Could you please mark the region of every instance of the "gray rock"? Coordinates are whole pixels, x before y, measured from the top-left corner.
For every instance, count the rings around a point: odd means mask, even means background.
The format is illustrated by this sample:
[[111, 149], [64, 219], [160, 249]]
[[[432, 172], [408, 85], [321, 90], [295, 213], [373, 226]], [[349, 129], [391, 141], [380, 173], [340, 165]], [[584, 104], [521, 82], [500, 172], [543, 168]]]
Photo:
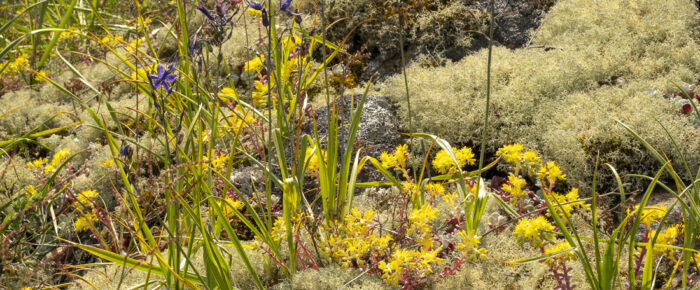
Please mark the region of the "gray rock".
[[[399, 134], [399, 129], [398, 118], [396, 114], [396, 108], [391, 101], [387, 97], [379, 96], [367, 96], [364, 106], [353, 150], [353, 154], [360, 148], [362, 148], [362, 156], [367, 155], [378, 158], [383, 151], [392, 152], [397, 145], [401, 144], [404, 140], [403, 136]], [[355, 109], [363, 96], [358, 94], [354, 96], [346, 95], [336, 100], [336, 104], [338, 109], [339, 125], [339, 159], [341, 159], [346, 149], [346, 146], [352, 112], [350, 106], [353, 102]], [[325, 139], [328, 129], [326, 115], [327, 117], [327, 107], [322, 107], [315, 112], [319, 137]], [[358, 182], [382, 180], [384, 178], [374, 168], [371, 164], [367, 163], [358, 177]], [[306, 132], [312, 135], [314, 129], [309, 127]]]

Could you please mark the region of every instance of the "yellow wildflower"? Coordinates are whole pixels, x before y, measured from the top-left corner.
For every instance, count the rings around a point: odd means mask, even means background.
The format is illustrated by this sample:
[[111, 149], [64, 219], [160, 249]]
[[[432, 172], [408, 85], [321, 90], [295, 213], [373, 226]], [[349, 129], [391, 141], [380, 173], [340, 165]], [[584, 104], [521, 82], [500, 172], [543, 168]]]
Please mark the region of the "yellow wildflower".
[[102, 163], [101, 163], [100, 167], [103, 168], [111, 167], [115, 165], [114, 160], [115, 159], [109, 159], [107, 160]]
[[442, 196], [445, 194], [445, 190], [444, 186], [440, 183], [435, 183], [431, 182], [425, 185], [425, 190], [433, 197], [437, 196], [435, 195]]
[[30, 168], [38, 168], [48, 162], [47, 158], [39, 158], [27, 163], [27, 167]]
[[506, 145], [502, 147], [497, 150], [497, 155], [501, 156], [505, 162], [514, 164], [519, 166], [521, 157], [521, 152], [523, 149], [523, 144], [514, 143], [516, 144]]
[[414, 250], [402, 249], [397, 250], [392, 253], [387, 262], [383, 261], [379, 263], [378, 267], [383, 273], [382, 278], [388, 283], [394, 285], [398, 285], [399, 280], [407, 270], [414, 271], [414, 275], [418, 277], [432, 273], [432, 264], [440, 265], [443, 261], [443, 259], [437, 257], [441, 249], [439, 248], [432, 251], [425, 251], [421, 250], [420, 252]]
[[[545, 259], [545, 263], [552, 267], [556, 267], [558, 261], [563, 262], [576, 260], [578, 258], [573, 250], [568, 252], [559, 254], [553, 257]], [[566, 241], [565, 241], [554, 244], [552, 247], [545, 248], [544, 253], [546, 255], [566, 250], [571, 248], [570, 244]]]
[[518, 242], [521, 246], [524, 242], [529, 242], [533, 247], [538, 248], [542, 247], [545, 240], [550, 240], [554, 238], [554, 232], [555, 227], [547, 221], [545, 217], [540, 215], [532, 219], [525, 218], [520, 220], [513, 231], [513, 235], [516, 236]]
[[433, 240], [432, 227], [431, 225], [436, 218], [439, 210], [432, 208], [429, 204], [425, 204], [419, 209], [413, 209], [408, 217], [410, 224], [407, 233], [409, 235], [415, 235], [417, 240], [421, 246], [421, 249], [426, 250], [432, 249], [434, 244]]
[[[444, 174], [451, 172], [456, 169], [454, 161], [447, 152], [443, 149], [437, 153], [432, 163], [434, 169], [438, 171], [439, 173]], [[471, 148], [465, 147], [458, 149], [453, 147], [452, 149], [454, 153], [457, 160], [458, 166], [460, 168], [464, 167], [467, 164], [473, 165], [476, 161], [474, 158], [474, 155]]]
[[235, 213], [234, 209], [239, 211], [243, 209], [244, 208], [244, 204], [239, 200], [235, 200], [229, 197], [227, 197], [223, 199], [225, 200], [219, 202], [219, 206], [220, 206], [223, 213], [227, 219], [231, 219], [235, 214]]
[[104, 44], [113, 48], [118, 46], [124, 43], [123, 37], [121, 35], [117, 35], [109, 36], [110, 35], [106, 36], [101, 39]]
[[26, 191], [26, 195], [27, 197], [31, 197], [37, 194], [37, 190], [31, 185], [27, 185], [25, 189]]
[[265, 60], [265, 56], [261, 54], [261, 55], [256, 57], [251, 60], [245, 62], [244, 67], [245, 72], [250, 72], [254, 71], [258, 73], [260, 73], [262, 70], [264, 66], [263, 67], [263, 63]]
[[261, 11], [255, 9], [249, 8], [247, 10], [248, 14], [254, 17], [261, 17]]
[[[666, 245], [671, 246], [676, 243], [676, 238], [683, 232], [683, 228], [681, 224], [676, 224], [669, 227], [659, 234], [655, 242], [654, 250], [654, 254], [665, 254], [669, 259], [676, 260], [673, 256], [673, 250], [669, 248], [662, 247], [658, 247], [658, 245]], [[648, 236], [650, 240], [656, 235], [656, 231], [651, 230]]]
[[383, 252], [388, 248], [391, 241], [391, 236], [387, 234], [382, 236], [379, 236], [373, 232], [374, 228], [372, 225], [374, 222], [376, 212], [372, 210], [368, 210], [364, 214], [354, 207], [350, 213], [343, 220], [338, 232], [330, 235], [324, 246], [323, 251], [325, 255], [334, 259], [340, 259], [344, 268], [346, 268], [353, 264], [364, 265], [367, 254]]
[[95, 198], [99, 196], [99, 193], [94, 190], [90, 189], [91, 190], [85, 190], [79, 193], [76, 197], [78, 201], [78, 206], [81, 206], [90, 205]]
[[220, 155], [214, 157], [211, 161], [211, 165], [212, 167], [215, 171], [223, 173], [224, 168], [225, 169], [227, 162], [229, 158], [229, 154], [218, 154]]
[[483, 248], [479, 249], [478, 247], [480, 242], [481, 237], [476, 235], [472, 229], [469, 235], [463, 230], [458, 233], [461, 239], [461, 241], [456, 245], [456, 249], [463, 252], [464, 256], [467, 261], [485, 260], [487, 257], [487, 250]]
[[308, 162], [305, 173], [308, 175], [313, 175], [318, 174], [319, 166], [319, 159], [317, 153], [313, 150], [321, 150], [321, 155], [325, 157], [325, 152], [321, 149], [315, 146], [311, 147], [307, 147], [305, 155], [305, 160], [309, 160], [306, 162]]
[[97, 217], [96, 216], [93, 212], [89, 212], [82, 216], [76, 219], [74, 227], [74, 232], [81, 232], [90, 229], [94, 223], [98, 221]]
[[540, 167], [537, 173], [537, 179], [547, 179], [551, 185], [557, 180], [565, 180], [566, 176], [555, 163], [554, 161], [549, 161], [544, 165]]
[[[659, 204], [660, 205], [648, 206], [641, 210], [641, 222], [650, 227], [650, 224], [659, 220], [666, 214], [667, 208], [666, 206]], [[639, 210], [639, 204], [634, 206], [633, 211]], [[630, 214], [630, 210], [628, 208], [627, 212], [628, 216]]]
[[408, 147], [407, 143], [402, 145], [398, 145], [393, 153], [389, 154], [386, 152], [381, 152], [380, 159], [384, 168], [387, 169], [395, 168], [396, 170], [405, 169], [406, 165], [407, 153]]
[[[545, 193], [546, 197], [550, 199], [558, 215], [561, 216], [565, 213], [568, 217], [573, 210], [579, 208], [590, 209], [590, 205], [585, 203], [585, 201], [579, 201], [579, 194], [577, 188], [572, 188], [568, 193], [564, 195], [553, 192], [550, 194]], [[551, 216], [551, 212], [547, 212], [547, 216]]]
[[69, 148], [65, 148], [58, 151], [54, 153], [51, 162], [47, 163], [44, 169], [44, 175], [48, 175], [54, 172], [60, 165], [65, 158], [67, 158], [71, 151]]
[[225, 87], [218, 93], [224, 95], [233, 97], [237, 96], [235, 89], [229, 87]]
[[503, 185], [501, 189], [507, 192], [512, 196], [511, 203], [515, 205], [522, 198], [527, 195], [527, 191], [524, 191], [523, 188], [527, 183], [524, 179], [518, 177], [511, 173], [510, 173], [508, 177], [508, 183]]

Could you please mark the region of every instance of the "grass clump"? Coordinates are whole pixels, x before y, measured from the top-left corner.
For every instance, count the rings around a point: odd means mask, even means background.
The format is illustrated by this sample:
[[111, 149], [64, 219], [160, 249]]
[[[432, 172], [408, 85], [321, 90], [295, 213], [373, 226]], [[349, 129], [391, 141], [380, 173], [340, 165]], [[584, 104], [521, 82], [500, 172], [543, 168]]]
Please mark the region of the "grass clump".
[[[674, 93], [674, 82], [696, 83], [700, 72], [700, 49], [697, 31], [700, 15], [690, 1], [613, 1], [597, 2], [566, 0], [556, 4], [548, 14], [529, 48], [513, 50], [494, 48], [494, 55], [497, 60], [492, 66], [493, 100], [493, 116], [489, 130], [494, 133], [487, 144], [487, 152], [493, 152], [501, 144], [519, 142], [551, 159], [557, 160], [568, 174], [571, 185], [586, 189], [592, 172], [589, 164], [594, 160], [596, 144], [608, 144], [601, 161], [614, 164], [623, 174], [639, 168], [645, 174], [651, 174], [652, 167], [631, 165], [643, 156], [642, 149], [629, 134], [620, 134], [614, 119], [635, 120], [639, 131], [650, 132], [649, 138], [659, 140], [667, 138], [650, 116], [669, 122], [669, 132], [680, 135], [682, 140], [689, 140], [698, 133], [687, 121], [681, 119], [659, 94], [646, 94], [649, 89]], [[441, 68], [425, 68], [414, 66], [408, 69], [408, 84], [412, 94], [414, 130], [437, 134], [452, 142], [477, 147], [484, 108], [486, 75], [473, 73], [486, 70], [486, 50]], [[402, 77], [394, 77], [375, 87], [380, 94], [392, 96], [397, 103], [402, 103], [404, 85]], [[674, 150], [667, 141], [659, 145], [668, 155]], [[402, 106], [404, 128], [407, 128], [406, 107]], [[697, 153], [695, 142], [691, 142], [686, 149]], [[577, 120], [573, 115], [587, 116], [588, 120]], [[560, 138], [558, 134], [571, 137]]]

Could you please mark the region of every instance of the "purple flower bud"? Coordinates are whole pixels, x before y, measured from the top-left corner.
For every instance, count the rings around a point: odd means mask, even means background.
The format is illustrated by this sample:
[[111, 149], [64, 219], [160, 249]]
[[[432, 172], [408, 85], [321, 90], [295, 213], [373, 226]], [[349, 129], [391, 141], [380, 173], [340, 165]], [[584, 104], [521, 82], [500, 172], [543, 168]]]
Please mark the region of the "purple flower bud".
[[263, 8], [261, 12], [262, 23], [264, 27], [268, 27], [270, 23], [269, 22], [268, 15], [266, 9]]
[[683, 114], [687, 114], [691, 112], [692, 110], [692, 106], [688, 103], [687, 103], [682, 106], [682, 112]]
[[209, 20], [214, 21], [215, 19], [213, 15], [209, 12], [209, 10], [201, 5], [199, 5], [195, 8], [204, 14]]

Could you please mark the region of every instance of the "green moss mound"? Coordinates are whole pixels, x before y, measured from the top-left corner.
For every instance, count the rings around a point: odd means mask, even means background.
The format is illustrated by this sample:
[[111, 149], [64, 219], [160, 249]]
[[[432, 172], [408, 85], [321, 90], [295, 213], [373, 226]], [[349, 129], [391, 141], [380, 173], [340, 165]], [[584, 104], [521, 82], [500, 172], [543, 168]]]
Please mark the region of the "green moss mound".
[[[622, 173], [654, 174], [660, 166], [633, 137], [615, 121], [622, 120], [679, 163], [676, 168], [681, 168], [679, 155], [674, 151], [673, 144], [654, 118], [659, 119], [683, 148], [692, 168], [698, 165], [700, 148], [696, 137], [699, 131], [660, 94], [647, 93], [653, 89], [664, 93], [677, 92], [673, 83], [698, 83], [700, 75], [700, 14], [691, 1], [685, 0], [594, 1], [564, 0], [555, 5], [547, 16], [529, 48], [513, 50], [494, 48], [492, 70], [492, 105], [488, 154], [503, 144], [519, 142], [542, 153], [545, 158], [558, 161], [569, 177], [569, 184], [586, 189], [590, 183], [596, 154], [601, 151], [601, 162], [611, 163]], [[462, 143], [478, 148], [483, 122], [486, 86], [486, 49], [477, 54], [440, 68], [411, 67], [407, 70], [415, 130], [439, 135], [454, 143]], [[404, 84], [402, 76], [396, 76], [375, 87], [379, 94], [391, 96], [401, 105], [403, 124], [407, 128]], [[613, 180], [603, 177], [610, 185]]]

